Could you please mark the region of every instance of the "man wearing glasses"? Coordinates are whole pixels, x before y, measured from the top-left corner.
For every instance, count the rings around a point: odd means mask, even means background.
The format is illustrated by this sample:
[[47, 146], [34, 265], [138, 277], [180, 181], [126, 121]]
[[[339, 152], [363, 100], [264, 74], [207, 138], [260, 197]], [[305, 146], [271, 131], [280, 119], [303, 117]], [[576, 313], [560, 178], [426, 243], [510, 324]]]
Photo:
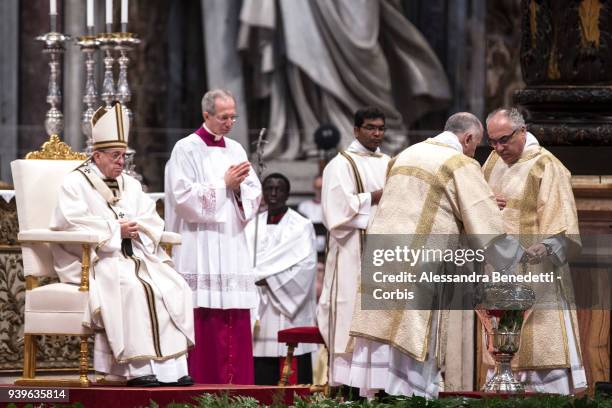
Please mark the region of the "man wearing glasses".
[[337, 155], [325, 168], [323, 172], [322, 198], [323, 222], [329, 232], [328, 251], [326, 261], [324, 282], [317, 312], [318, 325], [330, 351], [330, 370], [329, 381], [330, 385], [349, 384], [351, 357], [351, 347], [349, 343], [349, 331], [354, 309], [358, 281], [361, 268], [361, 254], [365, 230], [376, 209], [382, 193], [389, 156], [381, 153], [380, 148], [385, 133], [385, 114], [377, 108], [369, 107], [356, 111], [354, 118], [354, 133], [355, 139], [346, 150]]
[[[172, 267], [172, 261], [159, 244], [165, 223], [157, 213], [154, 202], [143, 192], [141, 184], [133, 178], [122, 173], [129, 130], [129, 121], [126, 111], [117, 103], [110, 109], [100, 108], [92, 117], [92, 136], [94, 141], [92, 159], [67, 175], [58, 195], [58, 204], [52, 218], [51, 230], [82, 230], [97, 234], [101, 239], [101, 244], [92, 250], [92, 270], [90, 275], [89, 314], [85, 324], [95, 329], [94, 358], [94, 370], [107, 374], [109, 380], [127, 380], [128, 386], [147, 387], [163, 385], [190, 385], [194, 383], [188, 374], [186, 353], [194, 341], [192, 305], [189, 287], [184, 280]], [[80, 246], [53, 245], [54, 264], [62, 282], [80, 283]]]
[[[570, 172], [526, 130], [524, 118], [516, 108], [502, 108], [489, 114], [486, 121], [489, 143], [493, 150], [483, 167], [484, 176], [495, 194], [503, 219], [506, 232], [519, 237], [532, 264], [528, 271], [535, 273], [554, 271], [557, 277], [569, 276], [568, 257], [580, 250], [581, 244]], [[536, 308], [524, 324], [521, 345], [515, 367], [520, 370], [520, 381], [525, 381], [534, 391], [567, 394], [586, 388], [586, 380], [580, 352], [578, 330], [575, 310], [569, 310], [567, 299], [573, 297], [571, 285], [561, 287], [560, 280], [554, 280], [559, 287], [547, 288], [547, 292], [560, 293], [553, 300], [554, 310]], [[539, 299], [546, 295], [541, 293]]]
[[238, 117], [234, 97], [227, 91], [217, 89], [207, 92], [202, 99], [203, 125], [192, 134], [176, 142], [165, 170], [165, 219], [168, 229], [182, 234], [182, 244], [173, 252], [177, 270], [183, 275], [193, 291], [196, 346], [189, 354], [190, 372], [196, 382], [211, 384], [253, 384], [253, 359], [249, 310], [258, 305], [251, 259], [248, 252], [244, 229], [248, 221], [255, 217], [261, 198], [261, 184], [247, 159], [247, 154], [239, 143], [227, 137]]
[[[518, 241], [505, 236], [502, 219], [492, 193], [483, 176], [478, 162], [472, 158], [485, 130], [474, 114], [466, 112], [455, 113], [447, 121], [443, 133], [411, 146], [394, 157], [386, 177], [384, 192], [375, 215], [368, 226], [368, 238], [377, 239], [376, 234], [400, 234], [402, 243], [412, 249], [459, 249], [459, 233], [470, 238], [467, 241], [473, 250], [483, 249], [484, 257], [497, 271], [511, 271], [523, 254]], [[437, 310], [424, 309], [422, 301], [430, 302], [433, 297], [429, 291], [414, 290], [415, 302], [399, 298], [395, 304], [387, 304], [389, 310], [373, 310], [370, 306], [376, 297], [366, 289], [358, 293], [350, 334], [355, 340], [349, 384], [360, 389], [360, 395], [372, 397], [380, 390], [392, 395], [415, 395], [429, 398], [437, 397], [442, 384], [442, 368], [446, 341], [457, 341], [450, 336], [447, 338], [448, 314], [439, 308]], [[440, 271], [447, 266], [435, 260], [414, 262], [412, 269], [403, 269], [419, 275], [423, 271]], [[404, 262], [402, 268], [412, 268]]]

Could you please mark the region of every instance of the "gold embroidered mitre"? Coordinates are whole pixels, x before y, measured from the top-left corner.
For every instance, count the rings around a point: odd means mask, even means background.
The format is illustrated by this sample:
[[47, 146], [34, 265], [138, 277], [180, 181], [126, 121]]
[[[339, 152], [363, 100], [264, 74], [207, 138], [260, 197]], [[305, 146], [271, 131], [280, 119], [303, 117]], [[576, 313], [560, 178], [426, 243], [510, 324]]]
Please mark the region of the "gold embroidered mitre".
[[113, 107], [108, 110], [104, 107], [99, 108], [94, 114], [91, 121], [92, 128], [93, 148], [95, 150], [110, 148], [127, 148], [129, 129], [129, 120], [127, 112], [120, 103], [116, 103]]

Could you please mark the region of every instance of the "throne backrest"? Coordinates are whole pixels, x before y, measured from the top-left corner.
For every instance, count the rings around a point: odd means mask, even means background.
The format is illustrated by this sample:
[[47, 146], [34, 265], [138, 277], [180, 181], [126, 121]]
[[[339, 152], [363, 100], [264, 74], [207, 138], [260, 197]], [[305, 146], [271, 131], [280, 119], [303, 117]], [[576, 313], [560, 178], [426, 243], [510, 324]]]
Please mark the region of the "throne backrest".
[[[20, 232], [37, 229], [49, 229], [51, 217], [57, 204], [58, 193], [65, 176], [82, 164], [84, 155], [70, 151], [67, 155], [58, 157], [54, 155], [52, 160], [44, 159], [22, 159], [11, 162], [11, 166]], [[49, 244], [35, 244], [21, 243], [24, 269], [24, 275], [45, 276], [55, 276], [52, 253]], [[60, 157], [77, 158], [80, 160], [62, 160]]]

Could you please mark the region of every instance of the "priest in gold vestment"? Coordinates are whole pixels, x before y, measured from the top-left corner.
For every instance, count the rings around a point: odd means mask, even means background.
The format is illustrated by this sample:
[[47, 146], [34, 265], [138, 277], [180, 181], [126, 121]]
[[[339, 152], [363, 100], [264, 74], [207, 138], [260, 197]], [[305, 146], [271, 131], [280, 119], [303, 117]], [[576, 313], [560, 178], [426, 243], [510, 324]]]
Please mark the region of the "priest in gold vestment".
[[[525, 321], [522, 332], [520, 350], [513, 363], [514, 367], [520, 370], [520, 381], [526, 381], [528, 389], [533, 391], [569, 394], [585, 388], [587, 384], [581, 357], [576, 313], [571, 308], [572, 289], [567, 259], [581, 247], [575, 203], [571, 185], [571, 174], [557, 158], [539, 144], [535, 137], [526, 130], [525, 121], [517, 108], [497, 109], [489, 115], [486, 122], [490, 145], [494, 148], [483, 167], [484, 176], [496, 196], [501, 212], [506, 233], [518, 236], [528, 255], [539, 264], [530, 266], [529, 271], [537, 273], [554, 271], [556, 276], [564, 277], [556, 290], [546, 290], [547, 294], [537, 296], [552, 301], [551, 306], [536, 308]], [[493, 363], [487, 354], [488, 362]]]
[[[448, 119], [443, 133], [404, 150], [391, 162], [379, 208], [368, 228], [367, 234], [402, 234], [411, 248], [441, 244], [451, 249], [459, 246], [455, 238], [460, 234], [471, 234], [470, 247], [484, 250], [485, 258], [499, 271], [510, 271], [524, 253], [517, 241], [505, 236], [501, 216], [493, 194], [483, 177], [478, 163], [472, 157], [483, 136], [483, 126], [473, 114], [463, 112], [455, 114]], [[442, 388], [441, 368], [444, 364], [444, 354], [440, 351], [445, 350], [447, 313], [441, 310], [369, 310], [361, 307], [363, 286], [357, 300], [351, 330], [355, 343], [348, 385], [359, 388], [362, 396], [373, 396], [379, 389], [393, 395], [416, 395], [433, 399]], [[414, 242], [423, 236], [423, 242]]]

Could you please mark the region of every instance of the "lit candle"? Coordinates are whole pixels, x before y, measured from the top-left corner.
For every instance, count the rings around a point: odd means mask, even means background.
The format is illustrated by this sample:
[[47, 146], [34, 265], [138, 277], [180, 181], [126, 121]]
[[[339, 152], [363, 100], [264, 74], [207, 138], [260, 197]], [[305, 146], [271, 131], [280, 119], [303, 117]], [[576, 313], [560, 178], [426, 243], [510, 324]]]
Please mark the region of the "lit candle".
[[106, 22], [107, 32], [111, 32], [112, 30], [112, 24], [113, 20], [112, 16], [113, 12], [113, 0], [106, 0], [106, 5], [105, 9], [106, 15]]
[[122, 0], [121, 3], [121, 23], [128, 23], [128, 0]]
[[52, 32], [56, 32], [57, 30], [57, 7], [56, 0], [50, 0], [50, 31]]
[[93, 0], [87, 0], [87, 24], [86, 24], [88, 28], [93, 28], [94, 26], [94, 4]]

